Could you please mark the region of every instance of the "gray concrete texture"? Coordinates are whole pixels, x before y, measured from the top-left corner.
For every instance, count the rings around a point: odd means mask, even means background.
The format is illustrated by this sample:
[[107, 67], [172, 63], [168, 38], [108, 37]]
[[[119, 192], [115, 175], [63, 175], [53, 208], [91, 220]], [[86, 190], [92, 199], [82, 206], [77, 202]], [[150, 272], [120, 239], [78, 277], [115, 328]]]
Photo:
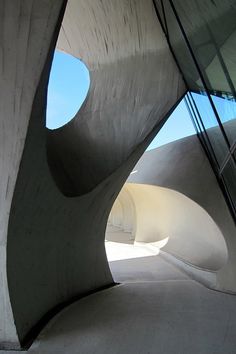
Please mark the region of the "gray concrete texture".
[[[89, 191], [115, 170], [123, 163], [159, 122], [163, 121], [167, 113], [185, 91], [185, 86], [176, 66], [154, 10], [152, 1], [112, 1], [104, 0], [100, 2], [72, 0], [68, 2], [64, 19], [58, 41], [58, 48], [82, 59], [89, 68], [91, 82], [89, 91], [86, 101], [72, 121], [62, 128], [48, 133], [48, 159], [51, 170], [57, 185], [64, 194], [70, 196], [77, 196]], [[91, 13], [96, 13], [96, 16], [91, 18]]]
[[[234, 334], [236, 325], [234, 313], [236, 297], [231, 295], [224, 294], [207, 289], [190, 278], [159, 254], [160, 255], [109, 262], [114, 279], [124, 282], [123, 284], [86, 297], [65, 309], [52, 320], [41, 333], [28, 351], [28, 353], [43, 354], [57, 353], [70, 354], [110, 353], [111, 349], [115, 353], [135, 354], [158, 353], [172, 354], [179, 353], [234, 353], [236, 343]], [[120, 234], [118, 235], [113, 247], [117, 248]], [[129, 245], [134, 248], [137, 257], [139, 252], [135, 246]], [[126, 257], [131, 257], [133, 251], [130, 250]], [[120, 244], [124, 250], [126, 245]], [[111, 233], [111, 227], [106, 232]]]
[[[31, 331], [48, 312], [59, 305], [107, 285], [113, 284], [104, 249], [104, 236], [108, 217], [111, 207], [125, 180], [147, 146], [163, 124], [172, 108], [186, 91], [181, 75], [173, 59], [158, 20], [151, 0], [130, 0], [110, 1], [77, 0], [9, 1], [0, 0], [1, 69], [0, 162], [1, 179], [0, 186], [0, 243], [1, 247], [0, 280], [0, 347], [17, 349], [33, 335]], [[54, 131], [47, 131], [45, 127], [46, 101], [47, 86], [52, 57], [59, 34], [59, 48], [83, 60], [90, 70], [91, 84], [86, 101], [73, 120], [64, 127]], [[186, 301], [193, 296], [193, 304], [189, 305], [185, 319], [189, 326], [193, 308], [197, 323], [205, 323], [198, 328], [203, 345], [205, 341], [202, 329], [211, 328], [211, 322], [207, 325], [208, 311], [203, 314], [194, 304], [195, 300], [212, 304], [212, 313], [222, 309], [217, 309], [218, 303], [203, 297], [196, 298], [197, 287], [183, 289], [180, 285], [180, 296]], [[144, 289], [152, 309], [154, 298], [158, 297], [162, 307], [167, 289], [153, 286], [149, 288], [140, 285], [139, 300]], [[226, 324], [219, 315], [219, 329], [212, 332], [212, 342], [220, 343]], [[117, 300], [122, 308], [122, 293], [124, 288], [124, 303], [132, 288], [118, 287]], [[106, 314], [107, 293], [100, 306], [96, 299], [96, 311]], [[139, 330], [147, 334], [148, 324], [144, 321], [137, 330], [131, 332], [140, 340]], [[77, 312], [75, 318], [86, 331], [86, 322], [82, 321], [83, 313]], [[131, 305], [130, 309], [136, 316], [126, 318], [131, 326], [139, 314]], [[227, 301], [224, 314], [231, 316], [231, 301]], [[163, 331], [170, 330], [168, 319], [163, 317]], [[174, 322], [178, 326], [179, 313], [174, 311]], [[107, 320], [99, 315], [95, 327], [99, 330], [99, 320]], [[60, 27], [66, 3], [67, 5], [61, 32]], [[122, 333], [122, 321], [116, 321]], [[232, 275], [223, 274], [226, 279], [232, 279]], [[157, 333], [155, 328], [146, 338]], [[140, 300], [132, 303], [140, 308]], [[230, 337], [226, 337], [226, 345], [230, 345]], [[93, 317], [93, 307], [90, 303], [89, 307]], [[65, 353], [65, 347], [61, 347], [59, 352]], [[141, 314], [146, 311], [141, 303]], [[183, 332], [172, 332], [175, 337]], [[160, 345], [165, 345], [160, 336]], [[86, 305], [83, 310], [88, 314]], [[80, 351], [87, 350], [80, 346]], [[174, 344], [168, 341], [169, 346]]]
[[[0, 346], [9, 346], [13, 348], [19, 345], [18, 338], [9, 297], [6, 263], [11, 258], [7, 254], [7, 247], [9, 218], [15, 186], [17, 182], [19, 170], [30, 118], [33, 100], [38, 86], [53, 37], [63, 1], [49, 1], [37, 2], [32, 0], [26, 1], [10, 1], [0, 0], [0, 45], [1, 49], [0, 62], [0, 108], [0, 191], [0, 315]], [[16, 243], [18, 239], [15, 234]]]
[[107, 262], [104, 247], [104, 236], [108, 214], [114, 200], [130, 171], [166, 118], [168, 112], [185, 91], [185, 85], [171, 55], [151, 1], [134, 0], [114, 2], [107, 0], [99, 2], [81, 0], [68, 2], [63, 24], [62, 36], [66, 41], [59, 41], [60, 48], [82, 59], [87, 64], [91, 74], [91, 86], [85, 103], [71, 123], [55, 131], [46, 131], [45, 124], [47, 83], [53, 54], [62, 18], [65, 2], [53, 0], [17, 2], [0, 0], [1, 22], [3, 28], [1, 40], [4, 56], [2, 76], [1, 105], [1, 150], [5, 153], [0, 155], [1, 173], [1, 257], [0, 336], [1, 347], [15, 349], [31, 337], [34, 326], [56, 306], [113, 282]]
[[138, 353], [142, 354], [151, 353], [172, 354], [181, 353], [204, 354], [213, 353], [220, 354], [224, 353], [231, 354], [235, 353], [236, 340], [235, 335], [236, 327], [235, 312], [236, 298], [231, 295], [214, 292], [191, 280], [172, 280], [168, 281], [127, 283], [90, 296], [78, 302], [58, 315], [42, 333], [30, 349], [28, 353], [47, 354], [51, 353], [72, 354], [77, 353], [82, 354], [99, 353], [134, 354]]

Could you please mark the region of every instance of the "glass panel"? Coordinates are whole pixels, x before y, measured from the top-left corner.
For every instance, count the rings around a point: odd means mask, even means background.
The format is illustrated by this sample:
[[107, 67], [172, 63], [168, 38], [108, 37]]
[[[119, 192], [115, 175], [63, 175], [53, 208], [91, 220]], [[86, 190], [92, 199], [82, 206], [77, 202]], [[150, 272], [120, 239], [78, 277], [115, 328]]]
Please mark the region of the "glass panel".
[[231, 99], [226, 96], [225, 97], [225, 98], [212, 95], [213, 96], [211, 96], [217, 110], [223, 126], [230, 143], [231, 144], [235, 143], [236, 137], [236, 105], [235, 98]]
[[236, 5], [235, 1], [227, 0], [201, 1], [203, 0], [174, 0], [173, 2], [180, 20], [203, 76], [208, 89], [213, 93], [216, 91], [230, 93], [236, 97], [235, 87], [233, 81], [236, 77], [236, 48], [235, 44], [236, 34]]
[[218, 164], [210, 142], [208, 137], [205, 131], [197, 109], [194, 101], [191, 96], [192, 95], [188, 93], [187, 96], [186, 104], [189, 108], [190, 113], [195, 123], [195, 128], [198, 133], [199, 138], [207, 149], [208, 153], [211, 155], [212, 159], [212, 160], [217, 167], [218, 168], [219, 168], [219, 164]]
[[189, 87], [194, 91], [204, 90], [204, 86], [199, 78], [199, 74], [196, 68], [193, 60], [180, 29], [173, 11], [168, 1], [164, 1], [164, 7], [165, 11], [166, 19], [168, 26], [169, 39], [176, 58], [186, 81]]
[[162, 1], [160, 0], [155, 0], [156, 7], [158, 11], [158, 13], [160, 17], [162, 26], [163, 26], [164, 30], [164, 31], [167, 35], [167, 31], [166, 29], [164, 16], [162, 6]]
[[199, 114], [197, 109], [196, 108], [195, 102], [192, 97], [190, 93], [187, 93], [187, 97], [188, 99], [186, 101], [187, 106], [189, 107], [190, 113], [194, 119], [195, 122], [197, 127], [197, 131], [200, 133], [204, 132], [204, 127], [202, 123], [201, 119], [199, 119]]
[[197, 133], [201, 133], [201, 128], [200, 128], [198, 120], [197, 120], [193, 110], [192, 109], [192, 108], [189, 103], [189, 101], [185, 101], [185, 103], [189, 111], [189, 116], [190, 114], [192, 121], [193, 119], [193, 122], [195, 129], [197, 132]]
[[231, 91], [229, 83], [226, 78], [225, 73], [222, 66], [220, 61], [217, 55], [216, 55], [212, 61], [204, 66], [202, 64], [202, 71], [204, 72], [204, 76], [206, 80], [207, 86], [211, 93], [219, 93], [217, 94], [226, 93], [231, 93]]
[[207, 134], [217, 159], [219, 165], [221, 165], [229, 151], [225, 140], [214, 113], [208, 98], [205, 94], [200, 94], [192, 93], [192, 96], [195, 102], [204, 125]]
[[230, 159], [223, 171], [222, 176], [227, 187], [228, 192], [230, 195], [231, 199], [233, 202], [235, 209], [236, 207], [236, 168], [234, 163], [232, 159]]
[[[236, 82], [236, 44], [235, 46], [236, 40], [236, 29], [227, 39], [224, 44], [221, 48], [220, 51], [224, 61], [227, 70], [230, 78], [232, 80], [232, 84], [234, 88], [234, 92], [233, 93], [235, 98]], [[234, 16], [235, 18], [235, 13]], [[232, 87], [231, 90], [232, 92]]]

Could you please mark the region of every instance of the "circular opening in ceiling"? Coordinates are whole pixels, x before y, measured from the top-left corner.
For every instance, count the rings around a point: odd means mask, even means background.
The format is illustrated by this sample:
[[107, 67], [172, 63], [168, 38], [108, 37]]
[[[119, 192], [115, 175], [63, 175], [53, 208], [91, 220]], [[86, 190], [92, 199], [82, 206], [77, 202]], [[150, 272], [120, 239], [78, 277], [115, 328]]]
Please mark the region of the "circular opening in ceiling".
[[77, 113], [85, 99], [88, 93], [90, 82], [89, 72], [85, 64], [80, 60], [66, 53], [55, 51], [51, 69], [48, 88], [47, 101], [46, 128], [51, 129], [56, 129], [61, 127], [68, 123]]

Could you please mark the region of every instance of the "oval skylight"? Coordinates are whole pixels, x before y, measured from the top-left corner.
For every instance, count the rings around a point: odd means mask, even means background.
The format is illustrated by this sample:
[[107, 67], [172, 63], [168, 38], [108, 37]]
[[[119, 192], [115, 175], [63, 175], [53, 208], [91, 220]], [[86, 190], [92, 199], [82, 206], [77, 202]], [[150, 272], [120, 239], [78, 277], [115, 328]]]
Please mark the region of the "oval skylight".
[[82, 61], [68, 54], [57, 51], [55, 51], [51, 70], [48, 89], [46, 123], [46, 127], [50, 129], [57, 129], [68, 123], [76, 114], [87, 96], [90, 82], [89, 73], [88, 69]]

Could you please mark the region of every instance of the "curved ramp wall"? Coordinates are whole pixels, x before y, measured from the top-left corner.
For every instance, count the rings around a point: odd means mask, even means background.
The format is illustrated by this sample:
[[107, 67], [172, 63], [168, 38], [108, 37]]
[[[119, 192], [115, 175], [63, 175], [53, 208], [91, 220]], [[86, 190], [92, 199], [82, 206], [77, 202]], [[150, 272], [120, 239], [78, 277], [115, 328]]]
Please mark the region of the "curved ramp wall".
[[193, 135], [165, 145], [153, 150], [145, 152], [134, 168], [137, 172], [129, 176], [128, 183], [140, 183], [154, 185], [169, 188], [184, 194], [205, 209], [216, 223], [224, 236], [228, 251], [228, 261], [217, 273], [217, 286], [220, 290], [232, 292], [236, 292], [236, 280], [235, 276], [236, 260], [236, 228], [224, 198], [212, 169], [199, 141], [197, 136]]
[[121, 197], [122, 194], [128, 193], [133, 202], [134, 209], [133, 212], [133, 232], [136, 242], [152, 243], [157, 245], [167, 241], [163, 249], [190, 264], [204, 270], [216, 271], [223, 267], [227, 261], [227, 247], [223, 236], [216, 224], [206, 211], [196, 203], [181, 193], [169, 189], [151, 185], [142, 184], [126, 183], [115, 203], [113, 213], [117, 212], [115, 206], [117, 202], [122, 205], [125, 211], [127, 199]]

